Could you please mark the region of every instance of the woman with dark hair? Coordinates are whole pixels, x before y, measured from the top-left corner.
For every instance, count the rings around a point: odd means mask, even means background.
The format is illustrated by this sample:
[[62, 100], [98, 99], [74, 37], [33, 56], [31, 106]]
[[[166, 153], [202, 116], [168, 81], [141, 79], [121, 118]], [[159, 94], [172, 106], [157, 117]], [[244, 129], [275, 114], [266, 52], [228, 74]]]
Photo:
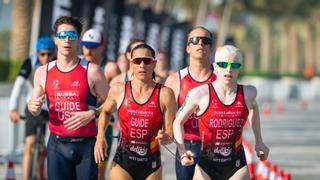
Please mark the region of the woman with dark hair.
[[98, 133], [95, 148], [95, 159], [97, 164], [106, 158], [106, 152], [107, 144], [104, 135], [104, 131], [113, 112], [117, 110], [119, 114], [119, 118], [121, 131], [121, 137], [110, 172], [110, 179], [161, 179], [162, 173], [159, 145], [165, 145], [172, 142], [172, 126], [174, 117], [176, 110], [176, 105], [173, 92], [172, 90], [157, 83], [153, 79], [155, 64], [155, 52], [148, 44], [141, 44], [134, 47], [131, 51], [130, 65], [133, 71], [133, 77], [131, 81], [117, 83], [113, 85], [104, 104], [102, 111], [99, 117], [98, 126]]

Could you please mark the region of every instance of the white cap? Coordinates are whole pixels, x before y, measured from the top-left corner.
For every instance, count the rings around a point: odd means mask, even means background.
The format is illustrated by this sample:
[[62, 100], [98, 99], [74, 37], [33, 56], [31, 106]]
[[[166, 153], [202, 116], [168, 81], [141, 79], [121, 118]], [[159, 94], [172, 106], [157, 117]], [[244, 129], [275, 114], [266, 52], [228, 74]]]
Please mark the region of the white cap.
[[80, 43], [81, 46], [88, 46], [94, 48], [96, 48], [104, 44], [104, 40], [103, 35], [99, 30], [95, 29], [90, 29], [86, 31], [83, 36]]

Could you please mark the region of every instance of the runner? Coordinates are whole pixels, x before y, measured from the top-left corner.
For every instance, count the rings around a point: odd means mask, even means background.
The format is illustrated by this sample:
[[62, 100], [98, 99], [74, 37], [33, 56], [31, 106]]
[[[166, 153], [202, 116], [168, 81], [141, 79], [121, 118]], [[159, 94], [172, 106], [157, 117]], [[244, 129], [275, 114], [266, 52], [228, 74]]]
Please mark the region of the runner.
[[56, 20], [54, 24], [55, 42], [57, 46], [57, 60], [50, 62], [48, 65], [39, 67], [35, 73], [34, 86], [32, 97], [28, 104], [29, 111], [34, 115], [38, 115], [46, 94], [49, 103], [49, 117], [50, 115], [49, 127], [51, 132], [48, 144], [48, 179], [97, 179], [98, 168], [94, 160], [94, 156], [93, 152], [97, 128], [94, 120], [96, 112], [88, 107], [95, 107], [96, 103], [104, 101], [106, 95], [108, 90], [108, 86], [106, 81], [98, 66], [83, 59], [79, 59], [77, 55], [77, 47], [79, 44], [79, 36], [82, 30], [82, 24], [80, 20], [74, 17], [62, 16]]
[[149, 45], [141, 44], [134, 47], [131, 52], [131, 65], [133, 72], [133, 77], [132, 81], [118, 83], [111, 87], [108, 97], [104, 104], [102, 111], [99, 118], [97, 139], [95, 147], [95, 159], [98, 164], [104, 160], [106, 155], [105, 151], [107, 146], [104, 135], [104, 131], [112, 112], [118, 110], [120, 120], [121, 134], [120, 140], [111, 169], [110, 176], [110, 180], [133, 179], [161, 179], [162, 174], [161, 161], [161, 157], [159, 148], [159, 144], [164, 145], [168, 144], [172, 142], [172, 122], [176, 109], [174, 97], [172, 90], [159, 84], [154, 82], [152, 78], [155, 65], [155, 51]]
[[157, 55], [157, 62], [155, 70], [155, 73], [159, 76], [160, 80], [160, 83], [164, 83], [168, 76], [169, 76], [168, 61], [166, 56], [165, 53], [159, 52]]
[[126, 56], [126, 53], [122, 53], [118, 56], [117, 60], [117, 64], [121, 72], [122, 73], [127, 72], [129, 69], [129, 61]]
[[[33, 85], [33, 80], [35, 71], [38, 67], [47, 63], [53, 60], [55, 48], [55, 45], [52, 39], [48, 36], [43, 36], [38, 39], [36, 46], [36, 54], [29, 57], [25, 60], [19, 72], [18, 76], [15, 81], [10, 98], [9, 105], [9, 114], [10, 118], [13, 123], [18, 123], [20, 119], [20, 114], [18, 110], [20, 98], [22, 94], [22, 89], [27, 89]], [[49, 119], [47, 106], [42, 106], [41, 109], [40, 116], [36, 117], [32, 116], [29, 111], [25, 109], [26, 120], [25, 131], [25, 142], [23, 160], [22, 166], [23, 172], [23, 179], [28, 180], [30, 177], [30, 169], [31, 165], [33, 148], [35, 143], [35, 136], [37, 127], [41, 125], [40, 121], [48, 121]], [[40, 175], [39, 178], [42, 179], [44, 178], [43, 169], [42, 165], [40, 170], [39, 168]], [[31, 89], [28, 96], [27, 100], [29, 100], [31, 95]], [[39, 164], [44, 164], [43, 158], [41, 163], [40, 161]], [[40, 128], [47, 129], [44, 125]]]
[[[104, 70], [114, 70], [110, 68], [110, 64], [111, 62], [108, 63], [109, 65], [108, 69], [105, 69], [105, 65], [103, 63], [102, 53], [104, 49], [104, 40], [102, 32], [96, 29], [88, 29], [84, 34], [81, 40], [80, 45], [82, 46], [83, 54], [84, 58], [95, 64], [99, 65], [102, 71], [104, 71], [107, 75], [117, 73], [117, 71], [115, 72], [107, 72]], [[108, 142], [109, 146], [107, 150], [107, 154], [110, 155], [111, 148], [113, 139], [113, 131], [112, 124], [110, 124], [114, 122], [114, 119], [112, 119], [106, 130], [106, 134], [105, 135], [107, 139], [107, 144]], [[107, 166], [107, 160], [104, 162], [99, 164], [98, 167], [98, 179], [100, 180], [104, 180], [105, 178], [105, 174]], [[99, 104], [98, 103], [97, 108], [101, 105]], [[117, 66], [114, 62], [113, 64], [117, 67]]]
[[[216, 79], [209, 57], [212, 50], [213, 44], [212, 34], [208, 30], [204, 28], [199, 26], [194, 28], [188, 35], [188, 41], [187, 45], [186, 50], [189, 55], [190, 65], [187, 67], [169, 76], [166, 81], [165, 85], [173, 89], [179, 107], [181, 107], [186, 97], [188, 92], [195, 87], [204, 84], [212, 82]], [[184, 127], [185, 132], [184, 137], [184, 142], [186, 149], [193, 152], [195, 161], [197, 161], [200, 153], [201, 139], [198, 127], [198, 120], [196, 116], [192, 113]], [[189, 180], [193, 178], [195, 165], [187, 166], [182, 166], [180, 162], [176, 159], [175, 165], [176, 167], [176, 175], [177, 179], [182, 180]], [[177, 149], [176, 156], [181, 157]]]
[[111, 79], [115, 77], [120, 74], [120, 70], [115, 62], [109, 61], [108, 62], [104, 64], [103, 62], [103, 58], [102, 54], [105, 47], [104, 42], [104, 38], [102, 32], [96, 29], [88, 29], [84, 34], [80, 43], [81, 47], [82, 45], [82, 50], [84, 58], [100, 66], [102, 71], [103, 71], [106, 78], [108, 82], [111, 82]]
[[256, 141], [255, 149], [260, 160], [266, 160], [268, 156], [269, 151], [268, 147], [264, 144], [261, 135], [260, 123], [258, 107], [256, 101], [257, 91], [255, 87], [250, 85], [245, 86], [237, 83], [239, 72], [243, 62], [241, 53], [239, 49], [231, 45], [227, 45], [217, 49], [215, 57], [215, 71], [217, 75], [217, 80], [211, 83], [200, 86], [195, 88], [189, 92], [183, 106], [179, 109], [179, 113], [174, 122], [174, 134], [177, 142], [182, 164], [186, 166], [194, 163], [193, 152], [186, 151], [183, 139], [184, 124], [191, 113], [195, 112], [199, 120], [202, 143], [201, 155], [195, 169], [194, 179], [249, 179], [249, 173], [246, 165], [246, 161], [241, 139], [243, 128], [248, 118], [250, 121]]

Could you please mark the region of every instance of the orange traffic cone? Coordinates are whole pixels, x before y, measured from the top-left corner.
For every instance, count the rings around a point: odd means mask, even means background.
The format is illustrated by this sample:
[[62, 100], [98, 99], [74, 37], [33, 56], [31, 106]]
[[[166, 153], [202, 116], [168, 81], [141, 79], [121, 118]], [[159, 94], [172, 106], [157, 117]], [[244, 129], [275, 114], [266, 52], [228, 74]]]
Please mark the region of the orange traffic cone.
[[15, 180], [15, 176], [14, 165], [13, 161], [10, 161], [9, 159], [7, 167], [6, 178], [4, 179], [9, 180]]
[[277, 103], [276, 102], [275, 107], [276, 112], [281, 113], [284, 111], [284, 107], [282, 103]]
[[270, 162], [267, 160], [263, 161], [260, 161], [257, 169], [256, 178], [258, 180], [268, 180], [269, 178], [269, 174]]
[[285, 172], [284, 175], [284, 180], [291, 180], [291, 175], [290, 174]]
[[271, 165], [270, 169], [269, 180], [277, 180], [277, 165], [273, 164], [274, 165]]
[[242, 139], [242, 142], [245, 152], [247, 164], [249, 170], [250, 180], [254, 180], [256, 179], [255, 174], [255, 168], [256, 164], [255, 159], [254, 149], [249, 143], [246, 139]]
[[278, 170], [277, 180], [284, 180], [284, 172], [281, 168], [280, 170]]
[[271, 109], [269, 104], [268, 103], [264, 103], [262, 106], [262, 114], [265, 116], [269, 116], [271, 112]]

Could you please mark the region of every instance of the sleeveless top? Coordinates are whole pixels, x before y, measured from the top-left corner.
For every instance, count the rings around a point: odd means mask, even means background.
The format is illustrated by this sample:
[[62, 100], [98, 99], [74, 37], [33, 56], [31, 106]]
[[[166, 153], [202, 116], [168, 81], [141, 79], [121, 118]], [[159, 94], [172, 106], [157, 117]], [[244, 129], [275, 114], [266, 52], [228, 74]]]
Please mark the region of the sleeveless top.
[[212, 84], [209, 84], [210, 97], [210, 101], [209, 105], [204, 113], [199, 116], [199, 127], [201, 133], [202, 143], [202, 155], [212, 157], [218, 157], [216, 156], [226, 157], [230, 155], [231, 153], [239, 151], [242, 147], [241, 136], [242, 138], [242, 131], [248, 117], [249, 113], [248, 109], [245, 102], [243, 90], [243, 85], [237, 85], [237, 94], [235, 99], [232, 104], [228, 105], [223, 104], [220, 100]]
[[49, 128], [51, 132], [57, 135], [61, 136], [78, 137], [82, 137], [95, 136], [97, 132], [96, 127], [95, 121], [90, 121], [87, 125], [80, 128], [76, 130], [67, 130], [63, 123], [66, 120], [71, 117], [71, 112], [83, 111], [87, 111], [90, 105], [94, 107], [97, 104], [96, 97], [91, 94], [90, 89], [88, 82], [87, 73], [89, 62], [83, 59], [82, 58], [74, 69], [68, 72], [64, 72], [60, 71], [56, 65], [57, 61], [53, 61], [48, 64], [47, 69], [47, 77], [46, 81], [45, 90], [48, 102], [49, 108]]
[[[178, 97], [178, 106], [181, 107], [185, 100], [189, 91], [194, 88], [201, 85], [205, 84], [210, 83], [216, 80], [216, 76], [213, 72], [213, 67], [212, 69], [212, 73], [207, 80], [200, 82], [193, 79], [189, 72], [188, 67], [185, 68], [179, 71], [180, 85], [180, 89]], [[198, 122], [198, 120], [194, 113], [190, 115], [190, 116], [184, 125], [184, 139], [187, 140], [200, 141], [201, 139], [199, 131]]]
[[163, 122], [163, 115], [160, 108], [160, 101], [159, 97], [160, 93], [161, 85], [157, 83], [150, 97], [145, 103], [141, 104], [137, 103], [133, 97], [132, 92], [131, 81], [127, 81], [125, 85], [125, 93], [123, 101], [118, 110], [121, 131], [120, 146], [121, 146], [131, 152], [141, 156], [145, 156], [149, 152], [154, 153], [159, 151], [159, 147], [158, 142], [155, 138], [158, 132], [162, 128]]

